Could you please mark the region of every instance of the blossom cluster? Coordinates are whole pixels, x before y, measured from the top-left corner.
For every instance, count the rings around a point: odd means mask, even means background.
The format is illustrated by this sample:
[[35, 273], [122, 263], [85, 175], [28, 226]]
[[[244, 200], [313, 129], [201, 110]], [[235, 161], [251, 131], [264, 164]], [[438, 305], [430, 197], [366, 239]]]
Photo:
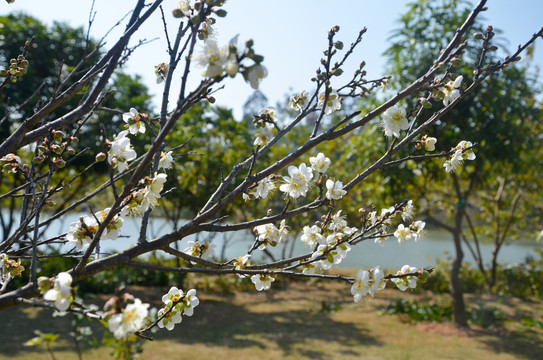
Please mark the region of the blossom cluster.
[[243, 199], [248, 202], [250, 199], [254, 199], [259, 198], [266, 199], [269, 195], [275, 188], [275, 185], [273, 181], [274, 176], [272, 175], [265, 178], [260, 181], [253, 187], [249, 188], [247, 192], [243, 194]]
[[285, 220], [282, 220], [278, 229], [274, 224], [270, 223], [261, 225], [255, 227], [253, 231], [257, 237], [258, 247], [259, 250], [264, 250], [268, 246], [275, 246], [288, 236], [288, 228], [285, 224]]
[[1, 286], [8, 281], [13, 277], [17, 276], [21, 276], [24, 270], [24, 266], [21, 265], [21, 259], [15, 260], [9, 259], [8, 255], [4, 253], [0, 253], [0, 286]]
[[163, 173], [155, 173], [155, 175], [152, 179], [147, 177], [139, 182], [144, 186], [144, 187], [132, 193], [127, 200], [126, 207], [124, 211], [129, 214], [138, 215], [144, 213], [148, 210], [154, 208], [158, 205], [158, 201], [161, 197], [161, 193], [167, 178], [167, 174]]
[[[155, 173], [153, 178], [146, 177], [139, 182], [140, 188], [128, 196], [119, 214], [117, 214], [109, 221], [100, 239], [104, 240], [108, 239], [116, 240], [124, 223], [123, 216], [128, 215], [139, 215], [157, 206], [168, 174], [163, 173]], [[129, 168], [128, 162], [133, 160], [137, 157], [137, 153], [132, 147], [128, 134], [136, 135], [140, 133], [145, 133], [145, 128], [148, 115], [138, 112], [135, 108], [131, 108], [129, 112], [123, 114], [123, 119], [129, 128], [118, 133], [110, 143], [110, 148], [107, 158], [110, 165], [121, 172]], [[77, 221], [70, 224], [70, 230], [65, 237], [68, 242], [74, 244], [78, 250], [90, 244], [99, 227], [105, 220], [111, 209], [107, 208], [96, 213], [92, 216], [83, 216]], [[172, 151], [162, 152], [158, 164], [158, 169], [170, 169], [173, 165]], [[105, 154], [98, 154], [97, 159], [106, 158]]]
[[158, 311], [157, 315], [159, 319], [158, 325], [161, 329], [165, 327], [169, 330], [172, 330], [176, 324], [182, 322], [182, 315], [192, 316], [194, 312], [194, 308], [198, 306], [199, 300], [196, 296], [196, 290], [194, 289], [189, 290], [186, 294], [180, 289], [172, 286], [168, 293], [162, 297], [162, 301], [166, 306]]
[[[220, 47], [214, 39], [206, 38], [202, 51], [196, 53], [191, 57], [197, 65], [205, 68], [203, 76], [210, 78], [215, 78], [225, 74], [231, 77], [235, 77], [238, 72], [241, 72], [244, 78], [250, 85], [255, 90], [259, 88], [260, 81], [267, 76], [267, 69], [261, 64], [262, 56], [254, 54], [251, 40], [246, 43], [247, 47], [243, 54], [256, 62], [250, 66], [240, 66], [240, 60], [241, 56], [238, 54], [237, 45], [237, 36], [230, 40], [228, 45]], [[209, 28], [210, 23], [204, 21], [204, 27]]]
[[327, 98], [326, 96], [326, 92], [319, 93], [318, 102], [318, 106], [322, 108], [324, 107], [324, 112], [327, 116], [333, 112], [341, 109], [341, 99], [336, 91], [330, 91]]
[[310, 227], [306, 225], [303, 229], [303, 233], [301, 240], [307, 245], [312, 247], [318, 244], [317, 249], [311, 254], [310, 261], [313, 261], [312, 266], [304, 268], [304, 273], [308, 274], [313, 273], [318, 269], [328, 270], [333, 266], [341, 263], [351, 248], [348, 242], [349, 237], [356, 233], [358, 229], [353, 227], [348, 226], [344, 215], [341, 215], [341, 209], [335, 214], [330, 216], [324, 217], [322, 221]]
[[[406, 276], [394, 278], [390, 279], [396, 286], [399, 290], [404, 291], [408, 289], [415, 289], [417, 285], [417, 277], [413, 275], [409, 275], [411, 276]], [[408, 265], [404, 265], [401, 269], [396, 275], [400, 275], [413, 274], [419, 270], [415, 267], [412, 267]]]
[[375, 293], [385, 288], [386, 284], [384, 277], [384, 272], [377, 266], [370, 270], [360, 270], [357, 274], [356, 278], [351, 288], [351, 293], [354, 297], [354, 301], [358, 303], [364, 298], [369, 295], [373, 297]]
[[424, 228], [426, 224], [422, 221], [416, 221], [407, 227], [403, 224], [399, 224], [397, 229], [394, 233], [394, 236], [398, 239], [398, 243], [401, 244], [411, 239], [418, 241], [422, 237]]
[[12, 153], [10, 153], [0, 159], [0, 167], [2, 172], [6, 172], [17, 173], [17, 172], [23, 164], [21, 158]]
[[[381, 232], [386, 235], [375, 238], [375, 242], [382, 245], [388, 231], [392, 225], [397, 215], [401, 215], [401, 219], [406, 222], [411, 221], [414, 217], [414, 208], [413, 201], [409, 200], [404, 204], [398, 207], [394, 206], [382, 209], [379, 216], [376, 211], [372, 211], [365, 217], [366, 225], [366, 229], [379, 228]], [[413, 221], [408, 227], [403, 224], [399, 224], [393, 234], [398, 240], [400, 244], [408, 240], [413, 239], [417, 242], [423, 235], [423, 231], [426, 224], [422, 221]], [[360, 212], [365, 212], [362, 208]]]
[[208, 240], [201, 243], [193, 241], [188, 241], [187, 246], [183, 251], [185, 253], [192, 256], [200, 258], [204, 260], [208, 260], [214, 256], [214, 250], [216, 246], [215, 244], [211, 244]]
[[[142, 329], [148, 321], [149, 313], [149, 303], [144, 303], [138, 298], [133, 299], [129, 299], [129, 303], [120, 312], [116, 313], [109, 318], [108, 323], [109, 331], [113, 333], [114, 337], [119, 340], [125, 339], [136, 332]], [[106, 302], [106, 309], [109, 304]]]
[[404, 291], [408, 289], [415, 289], [417, 285], [417, 276], [421, 275], [423, 271], [405, 264], [397, 273], [395, 277], [388, 276], [390, 279], [385, 278], [384, 272], [377, 266], [370, 270], [360, 270], [357, 274], [351, 289], [351, 294], [353, 295], [354, 301], [358, 303], [369, 295], [373, 298], [374, 294], [384, 289], [389, 281], [393, 283], [399, 290]]
[[[99, 222], [102, 223], [105, 219], [111, 209], [109, 207], [94, 214], [93, 217], [87, 215], [80, 217], [79, 221], [73, 222], [70, 226], [70, 230], [65, 237], [67, 241], [74, 244], [79, 251], [86, 245], [90, 244], [99, 227]], [[108, 223], [104, 232], [101, 238], [103, 240], [110, 239], [115, 241], [124, 222], [123, 218], [119, 215], [115, 215], [112, 220]]]
[[71, 275], [66, 272], [60, 272], [54, 280], [44, 277], [40, 277], [38, 280], [39, 287], [45, 301], [54, 301], [56, 306], [59, 311], [66, 311], [70, 306], [73, 300], [73, 290], [71, 286], [73, 280]]
[[456, 147], [451, 150], [454, 152], [450, 158], [444, 162], [443, 167], [445, 167], [446, 172], [455, 172], [462, 167], [464, 160], [474, 160], [476, 157], [475, 153], [471, 149], [474, 145], [469, 141], [461, 141]]
[[[332, 161], [321, 152], [317, 156], [309, 158], [310, 166], [303, 163], [298, 166], [292, 165], [288, 167], [288, 176], [283, 176], [282, 179], [284, 183], [279, 186], [279, 190], [294, 199], [306, 196], [314, 178], [319, 184], [322, 178], [326, 173]], [[274, 180], [277, 176], [272, 175], [261, 180], [255, 185], [251, 187], [243, 194], [243, 198], [247, 201], [251, 199], [260, 198], [266, 199], [276, 187]], [[339, 200], [348, 192], [343, 189], [343, 182], [328, 178], [325, 183], [326, 190], [325, 197], [330, 200]], [[319, 176], [313, 175], [315, 171]]]
[[453, 102], [459, 97], [460, 97], [460, 91], [463, 79], [463, 76], [459, 76], [453, 81], [449, 81], [441, 91], [443, 92], [443, 105], [446, 106]]

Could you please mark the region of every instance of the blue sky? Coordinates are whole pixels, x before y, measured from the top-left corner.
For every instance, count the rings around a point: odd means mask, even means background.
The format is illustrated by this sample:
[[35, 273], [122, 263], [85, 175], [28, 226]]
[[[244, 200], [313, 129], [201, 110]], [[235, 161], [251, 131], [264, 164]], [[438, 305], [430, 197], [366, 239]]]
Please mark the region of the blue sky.
[[[364, 59], [369, 77], [378, 77], [384, 75], [384, 59], [382, 55], [387, 46], [387, 39], [401, 13], [405, 10], [405, 0], [343, 0], [339, 1], [311, 0], [229, 0], [225, 6], [229, 16], [217, 22], [218, 41], [221, 45], [237, 34], [241, 41], [252, 37], [257, 52], [265, 56], [264, 64], [270, 73], [260, 87], [272, 105], [285, 98], [285, 94], [312, 89], [310, 79], [314, 74], [327, 43], [327, 30], [334, 25], [339, 25], [341, 30], [336, 38], [347, 44], [354, 40], [360, 29], [365, 26], [368, 30], [346, 73], [350, 73]], [[488, 0], [489, 9], [485, 14], [486, 23], [503, 30], [503, 37], [508, 40], [511, 49], [525, 40], [542, 26], [543, 0]], [[140, 74], [155, 97], [155, 104], [159, 103], [162, 87], [155, 84], [154, 65], [167, 60], [161, 16], [157, 12], [133, 40], [160, 38], [134, 52], [126, 68], [128, 72]], [[9, 5], [2, 0], [0, 4], [0, 16], [17, 9], [24, 11], [47, 23], [57, 20], [67, 22], [73, 26], [87, 26], [92, 0], [16, 0], [14, 4]], [[95, 0], [96, 18], [90, 33], [100, 39], [131, 7], [135, 1]], [[226, 82], [225, 88], [216, 95], [217, 103], [234, 108], [236, 117], [240, 117], [243, 104], [253, 90], [239, 76]], [[171, 16], [171, 11], [179, 1], [165, 0], [164, 7], [169, 27], [172, 33], [178, 21]], [[534, 64], [543, 65], [543, 56], [540, 40], [536, 47]], [[124, 26], [120, 26], [110, 34], [109, 43], [113, 42]], [[193, 85], [199, 80], [200, 70], [196, 69], [192, 73]]]

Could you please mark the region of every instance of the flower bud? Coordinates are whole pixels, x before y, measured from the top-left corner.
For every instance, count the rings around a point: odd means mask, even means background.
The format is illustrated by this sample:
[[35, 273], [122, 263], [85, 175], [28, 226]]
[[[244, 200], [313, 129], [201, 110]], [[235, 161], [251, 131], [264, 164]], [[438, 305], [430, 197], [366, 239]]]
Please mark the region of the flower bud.
[[96, 162], [100, 162], [105, 161], [107, 157], [105, 153], [103, 152], [101, 152], [97, 154], [95, 158]]
[[431, 108], [432, 106], [431, 102], [428, 99], [424, 98], [420, 98], [420, 102], [423, 107], [426, 108]]
[[46, 292], [50, 289], [53, 284], [51, 280], [49, 278], [42, 276], [37, 279], [38, 283], [38, 286], [40, 293], [44, 294]]
[[191, 23], [194, 25], [198, 25], [201, 21], [200, 17], [197, 13], [196, 15], [193, 15], [190, 19]]
[[223, 10], [225, 9], [220, 9], [216, 11], [215, 10], [215, 14], [219, 17], [225, 17], [227, 15], [227, 11]]
[[181, 9], [177, 8], [172, 11], [172, 15], [176, 18], [180, 18], [184, 16], [184, 15]]

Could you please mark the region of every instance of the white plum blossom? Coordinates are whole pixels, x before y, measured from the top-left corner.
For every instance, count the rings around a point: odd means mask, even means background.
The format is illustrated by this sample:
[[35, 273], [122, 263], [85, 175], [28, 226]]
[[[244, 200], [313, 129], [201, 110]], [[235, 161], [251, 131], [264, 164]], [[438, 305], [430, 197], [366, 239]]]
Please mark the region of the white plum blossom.
[[147, 319], [149, 312], [149, 304], [142, 303], [140, 299], [136, 298], [133, 303], [127, 305], [123, 312], [112, 316], [108, 321], [109, 330], [113, 333], [114, 337], [119, 340], [125, 338], [131, 334], [143, 328]]
[[412, 236], [413, 235], [411, 230], [409, 227], [405, 227], [403, 224], [399, 224], [397, 230], [394, 232], [394, 236], [398, 239], [398, 243], [401, 244], [409, 240]]
[[434, 137], [426, 137], [424, 140], [424, 146], [427, 151], [434, 151], [435, 149], [435, 145], [437, 141], [438, 140]]
[[413, 237], [415, 241], [417, 241], [423, 236], [424, 232], [423, 230], [424, 230], [426, 223], [422, 221], [416, 221], [409, 227], [411, 228], [413, 232], [412, 237]]
[[258, 128], [255, 133], [255, 139], [253, 143], [254, 146], [258, 146], [262, 147], [266, 146], [269, 142], [271, 138], [273, 138], [274, 125], [270, 123], [267, 123], [263, 126]]
[[168, 151], [167, 153], [161, 152], [161, 155], [158, 166], [158, 169], [169, 169], [173, 166], [173, 162], [172, 151]]
[[321, 228], [316, 225], [314, 225], [310, 227], [308, 226], [304, 226], [303, 231], [303, 235], [301, 236], [301, 240], [307, 245], [310, 247], [316, 246], [314, 245], [318, 244], [322, 244], [326, 241], [321, 233]]
[[202, 259], [207, 260], [213, 257], [215, 253], [214, 252], [216, 245], [212, 244], [208, 241], [201, 243], [193, 241], [187, 241], [187, 247], [182, 251], [187, 254], [195, 257], [199, 257]]
[[338, 200], [342, 198], [347, 192], [343, 189], [343, 182], [339, 181], [334, 182], [333, 180], [329, 179], [326, 181], [326, 185], [327, 191], [325, 197], [330, 200]]
[[198, 306], [199, 304], [199, 300], [196, 296], [196, 290], [194, 289], [190, 289], [186, 294], [184, 298], [181, 302], [183, 309], [183, 314], [188, 316], [192, 316], [194, 312], [194, 308]]
[[146, 128], [145, 123], [143, 120], [143, 116], [134, 108], [130, 108], [130, 112], [122, 114], [123, 121], [127, 123], [129, 127], [129, 131], [131, 134], [144, 133], [146, 132]]
[[167, 179], [167, 174], [163, 173], [155, 174], [155, 177], [150, 180], [150, 184], [145, 187], [142, 200], [140, 205], [141, 207], [140, 211], [145, 213], [148, 209], [156, 207], [158, 204], [158, 200], [161, 196], [160, 194]]
[[269, 106], [265, 108], [260, 110], [259, 109], [258, 116], [259, 117], [268, 122], [276, 123], [277, 122], [276, 111], [274, 107], [273, 106]]
[[462, 150], [462, 155], [465, 160], [475, 160], [476, 156], [472, 149], [466, 150], [467, 149], [472, 147], [474, 145], [469, 141], [460, 141], [458, 145], [456, 147], [457, 150]]
[[215, 40], [211, 39], [207, 39], [204, 43], [204, 47], [202, 51], [194, 54], [193, 59], [198, 66], [203, 67], [207, 67], [203, 75], [209, 78], [213, 78], [218, 76], [222, 74], [227, 61], [228, 61], [228, 47], [219, 48]]
[[184, 292], [176, 287], [171, 287], [169, 291], [164, 295], [162, 297], [162, 302], [169, 307], [177, 305], [177, 304], [182, 297], [183, 299], [184, 293]]
[[310, 157], [309, 162], [310, 160], [311, 168], [314, 170], [322, 174], [326, 173], [328, 168], [331, 164], [331, 160], [322, 153], [320, 153], [315, 157]]
[[369, 213], [367, 219], [368, 219], [371, 226], [373, 226], [377, 223], [378, 219], [377, 212], [375, 211], [373, 211]]
[[66, 238], [67, 241], [74, 244], [79, 251], [86, 245], [90, 244], [94, 235], [98, 229], [99, 226], [97, 222], [94, 217], [86, 216], [81, 216], [79, 221], [73, 222], [70, 226], [70, 231], [67, 233]]
[[414, 211], [413, 200], [409, 200], [403, 209], [403, 211], [401, 215], [403, 220], [406, 221], [413, 219], [414, 215]]
[[394, 233], [394, 236], [398, 239], [398, 243], [401, 244], [406, 241], [413, 239], [417, 241], [422, 237], [425, 226], [425, 222], [421, 221], [417, 221], [412, 223], [409, 227], [404, 226], [403, 224], [399, 224], [397, 229]]
[[443, 165], [445, 168], [446, 172], [455, 172], [460, 168], [462, 167], [463, 161], [464, 160], [461, 151], [457, 150], [451, 157], [451, 158], [445, 161]]
[[383, 272], [378, 265], [370, 271], [364, 270], [360, 270], [357, 274], [355, 281], [351, 288], [351, 293], [354, 297], [354, 301], [358, 303], [359, 302], [368, 295], [373, 297], [375, 293], [385, 288], [386, 284]]
[[136, 159], [137, 155], [135, 151], [131, 146], [130, 139], [127, 137], [128, 131], [125, 130], [120, 132], [112, 142], [111, 147], [109, 151], [108, 162], [115, 168], [120, 172], [122, 172], [128, 168], [128, 163], [126, 162]]
[[271, 178], [267, 176], [267, 178], [262, 179], [257, 185], [255, 189], [255, 197], [259, 197], [263, 199], [267, 198], [270, 192], [274, 190], [275, 189], [275, 185]]
[[251, 275], [251, 280], [254, 284], [257, 291], [267, 290], [271, 288], [271, 283], [276, 280], [273, 276], [264, 274], [256, 274], [252, 276]]
[[[417, 285], [417, 281], [415, 276], [405, 276], [407, 277], [396, 278], [392, 278], [391, 281], [394, 282], [398, 289], [402, 291], [406, 291], [408, 289], [415, 289]], [[404, 265], [401, 269], [396, 275], [403, 275], [417, 272], [417, 267], [412, 267], [408, 265]]]
[[299, 111], [303, 110], [303, 108], [307, 105], [308, 95], [306, 91], [302, 91], [299, 95], [295, 95], [290, 97], [289, 102], [289, 106], [292, 110]]
[[189, 0], [183, 0], [179, 1], [178, 9], [182, 12], [182, 14], [188, 17], [190, 17], [191, 13], [191, 1]]
[[474, 145], [469, 141], [461, 141], [453, 150], [455, 151], [450, 159], [446, 160], [443, 165], [447, 172], [455, 172], [462, 167], [464, 160], [474, 160], [476, 157], [475, 153], [470, 148]]
[[194, 289], [189, 290], [186, 294], [180, 289], [172, 286], [167, 294], [163, 295], [162, 300], [166, 307], [159, 310], [158, 315], [159, 317], [166, 313], [166, 315], [159, 321], [158, 325], [160, 328], [165, 327], [169, 330], [172, 330], [176, 324], [182, 322], [182, 315], [192, 316], [194, 312], [194, 308], [199, 305], [199, 300], [196, 296], [196, 290]]
[[228, 56], [226, 63], [224, 65], [224, 69], [227, 74], [231, 77], [235, 77], [239, 70], [239, 64], [236, 55], [233, 53]]
[[73, 300], [72, 289], [71, 285], [73, 280], [71, 275], [66, 272], [60, 272], [56, 277], [53, 288], [48, 290], [43, 296], [44, 300], [49, 301], [54, 301], [56, 306], [59, 311], [66, 311], [70, 306]]
[[252, 188], [246, 193], [243, 194], [244, 201], [248, 201], [252, 198], [259, 198], [266, 199], [269, 195], [275, 188], [275, 184], [272, 179], [272, 176], [265, 178], [258, 182], [256, 186]]
[[345, 215], [341, 215], [342, 211], [343, 210], [339, 210], [336, 214], [331, 216], [329, 226], [328, 224], [328, 229], [333, 232], [336, 233], [342, 233], [346, 235], [350, 235], [357, 231], [357, 228], [353, 227], [354, 228], [348, 227], [348, 226]]
[[385, 111], [383, 115], [383, 121], [382, 126], [384, 130], [385, 135], [389, 137], [393, 136], [399, 139], [401, 130], [407, 130], [409, 127], [408, 120], [407, 122], [405, 109], [396, 105], [394, 105]]
[[[104, 240], [108, 239], [112, 240], [116, 240], [118, 236], [119, 230], [122, 228], [124, 221], [119, 215], [115, 215], [107, 226], [105, 231], [102, 236], [103, 241]], [[111, 208], [107, 208], [96, 213], [95, 214], [96, 218], [102, 223], [106, 218]]]
[[312, 169], [307, 167], [303, 162], [299, 167], [293, 166], [289, 166], [288, 171], [290, 177], [282, 177], [285, 183], [280, 186], [279, 190], [286, 193], [291, 197], [295, 199], [301, 196], [305, 196], [309, 188], [309, 183], [313, 177]]
[[265, 78], [268, 74], [267, 70], [263, 65], [259, 64], [255, 64], [248, 69], [246, 79], [250, 84], [250, 85], [253, 89], [258, 90], [261, 79]]
[[165, 79], [168, 72], [168, 66], [165, 62], [155, 66], [156, 83], [158, 84], [162, 83]]
[[324, 103], [325, 101], [326, 96], [325, 92], [324, 92], [319, 95], [318, 102], [318, 106], [322, 108], [324, 105], [325, 105], [324, 111], [324, 113], [328, 115], [337, 110], [341, 110], [341, 99], [336, 91], [331, 91], [328, 95], [327, 102], [326, 100], [326, 105]]
[[[170, 308], [166, 307], [160, 309], [157, 314], [157, 315], [159, 319], [163, 315], [162, 319], [158, 322], [158, 327], [161, 328], [167, 327], [166, 328], [171, 331], [175, 326], [175, 324], [183, 322], [182, 321], [182, 317], [180, 312], [173, 309], [170, 312], [166, 313]], [[165, 313], [167, 314], [163, 316], [164, 312]]]
[[[249, 265], [249, 260], [251, 256], [250, 254], [246, 254], [246, 255], [236, 258], [233, 260], [233, 264], [235, 268], [235, 270], [241, 270], [245, 268], [245, 267]], [[243, 274], [237, 274], [239, 278], [244, 278], [247, 277]]]
[[270, 223], [257, 226], [252, 230], [257, 236], [257, 240], [260, 244], [258, 249], [263, 250], [269, 245], [273, 247], [275, 246], [288, 236], [288, 229], [285, 224], [285, 220], [283, 219], [280, 224], [280, 227], [278, 228], [273, 224]]
[[463, 76], [459, 76], [455, 79], [454, 83], [453, 81], [449, 81], [442, 90], [444, 94], [443, 102], [444, 106], [447, 106], [455, 100], [460, 96], [460, 89], [462, 84], [463, 78]]
[[344, 234], [340, 233], [336, 233], [331, 235], [327, 236], [326, 241], [327, 245], [319, 245], [316, 251], [312, 255], [310, 259], [314, 260], [318, 259], [322, 257], [322, 259], [314, 262], [314, 265], [323, 269], [324, 270], [328, 270], [334, 265], [338, 265], [345, 257], [348, 251], [350, 251], [351, 247], [347, 242], [341, 242], [342, 237], [343, 239]]

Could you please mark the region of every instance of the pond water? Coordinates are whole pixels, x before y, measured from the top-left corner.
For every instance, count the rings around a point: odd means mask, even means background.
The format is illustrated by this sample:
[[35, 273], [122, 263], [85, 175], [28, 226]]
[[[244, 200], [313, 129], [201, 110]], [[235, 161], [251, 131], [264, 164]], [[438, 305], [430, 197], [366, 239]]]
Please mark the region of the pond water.
[[[409, 241], [400, 245], [394, 238], [388, 239], [382, 247], [370, 240], [354, 246], [348, 255], [339, 266], [343, 268], [352, 268], [371, 267], [378, 265], [388, 268], [399, 268], [405, 264], [418, 267], [426, 267], [435, 265], [437, 260], [454, 257], [454, 249], [451, 235], [447, 231], [437, 230], [427, 230], [424, 237], [417, 242]], [[520, 240], [504, 246], [501, 250], [499, 256], [499, 263], [517, 264], [524, 261], [527, 256], [540, 257], [533, 249], [538, 248], [543, 250], [543, 243], [538, 243], [534, 241]], [[101, 243], [101, 252], [119, 251], [130, 247], [136, 243], [139, 231], [139, 222], [130, 218], [126, 220], [121, 233], [122, 237], [116, 240], [106, 240]], [[246, 254], [252, 244], [254, 237], [250, 231], [226, 234], [227, 245], [223, 255], [228, 259]], [[147, 232], [151, 238], [171, 231], [171, 226], [164, 219], [153, 219]], [[48, 230], [48, 236], [68, 231], [70, 222], [77, 220], [80, 215], [76, 214], [68, 217], [62, 222], [58, 222]], [[220, 255], [226, 237], [220, 233], [213, 237], [208, 233], [202, 233], [198, 239], [203, 240], [210, 239], [216, 246], [216, 254]], [[489, 263], [492, 249], [492, 244], [481, 244], [481, 250], [484, 262]], [[294, 242], [293, 254], [298, 255], [310, 252], [300, 240]], [[270, 249], [276, 260], [282, 258], [282, 249], [279, 244], [278, 247]], [[261, 251], [257, 250], [253, 252], [253, 261], [265, 260]], [[465, 261], [474, 264], [473, 258], [464, 244]], [[181, 250], [185, 248], [188, 240], [196, 240], [194, 235], [181, 241], [179, 245]], [[290, 254], [290, 248], [285, 254]]]

